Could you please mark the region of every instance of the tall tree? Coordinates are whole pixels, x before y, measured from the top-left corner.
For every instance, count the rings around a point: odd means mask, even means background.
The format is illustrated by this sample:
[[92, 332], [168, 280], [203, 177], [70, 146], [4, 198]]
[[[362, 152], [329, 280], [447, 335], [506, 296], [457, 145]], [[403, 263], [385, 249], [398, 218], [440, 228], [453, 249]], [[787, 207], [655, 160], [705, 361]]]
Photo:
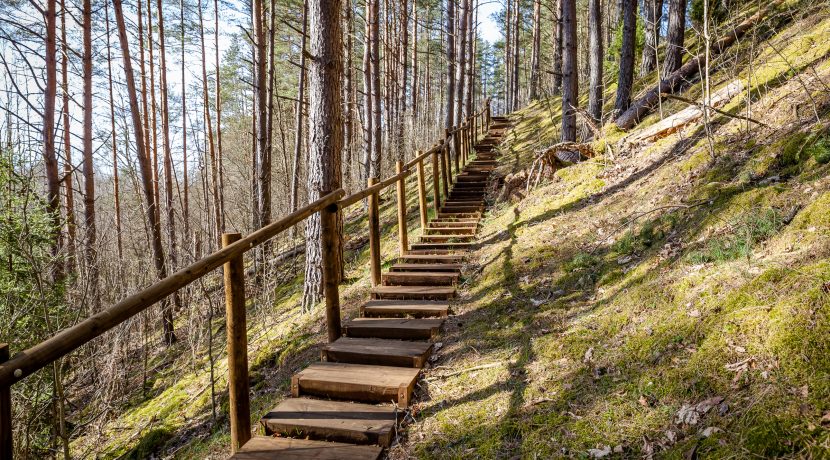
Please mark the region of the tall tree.
[[215, 233], [213, 240], [214, 247], [219, 247], [221, 243], [221, 235], [224, 230], [224, 225], [219, 170], [218, 154], [212, 126], [208, 81], [206, 65], [206, 50], [204, 36], [204, 21], [202, 9], [202, 1], [198, 0], [197, 5], [200, 35], [203, 110], [203, 119], [206, 132], [205, 136], [206, 140], [211, 181], [210, 188], [212, 195], [213, 229]]
[[467, 15], [469, 7], [469, 0], [461, 0], [458, 15], [458, 27], [455, 35], [457, 48], [455, 53], [456, 57], [455, 68], [455, 93], [453, 126], [462, 123], [463, 95], [464, 89], [466, 85], [465, 80], [465, 70], [467, 55]]
[[[151, 242], [155, 268], [159, 279], [165, 278], [167, 274], [163, 249], [159, 218], [153, 193], [152, 175], [150, 159], [146, 154], [144, 131], [142, 123], [129, 48], [129, 42], [121, 0], [113, 0], [113, 4], [120, 44], [122, 52], [123, 65], [136, 146], [139, 159], [139, 168], [141, 173], [142, 187], [146, 204], [146, 212], [152, 237]], [[165, 299], [161, 303], [162, 309], [163, 339], [168, 346], [176, 342], [176, 337], [174, 333], [173, 314], [169, 300]]]
[[534, 0], [533, 25], [532, 40], [531, 68], [529, 94], [529, 100], [533, 101], [537, 99], [539, 95], [539, 71], [541, 32], [540, 24], [541, 16], [541, 0]]
[[[157, 26], [159, 47], [160, 69], [160, 87], [163, 147], [164, 151], [163, 164], [165, 188], [165, 206], [168, 253], [171, 272], [175, 272], [178, 264], [176, 224], [173, 194], [173, 168], [170, 135], [170, 129], [168, 95], [166, 51], [163, 6], [162, 0], [157, 0], [157, 13], [158, 21]], [[178, 291], [173, 294], [173, 299], [177, 308], [182, 307]]]
[[551, 35], [552, 39], [552, 46], [553, 50], [551, 63], [552, 81], [553, 87], [551, 92], [555, 95], [560, 94], [562, 87], [562, 62], [563, 40], [562, 15], [562, 0], [554, 0], [553, 16], [552, 17], [553, 31]]
[[[343, 73], [341, 22], [340, 18], [341, 0], [308, 0], [310, 66], [309, 71], [309, 118], [310, 136], [308, 185], [309, 201], [313, 201], [341, 187], [341, 153], [343, 146], [342, 99], [341, 84]], [[319, 212], [314, 214], [306, 222], [306, 257], [303, 305], [307, 308], [321, 299], [323, 286], [321, 224]]]
[[99, 280], [96, 247], [95, 185], [93, 155], [93, 127], [92, 123], [93, 113], [92, 80], [93, 76], [92, 61], [92, 11], [91, 0], [83, 0], [83, 78], [84, 82], [83, 99], [83, 164], [84, 186], [84, 216], [85, 234], [84, 247], [85, 261], [90, 283], [90, 298], [93, 303], [93, 310], [97, 311], [100, 306], [100, 297], [98, 291]]
[[589, 89], [589, 97], [588, 112], [595, 122], [600, 123], [602, 118], [603, 94], [603, 66], [604, 56], [602, 26], [601, 5], [601, 0], [589, 0], [588, 7], [589, 57], [590, 76]]
[[520, 40], [522, 28], [522, 19], [521, 4], [519, 0], [516, 0], [514, 8], [514, 16], [515, 22], [513, 38], [514, 42], [513, 47], [513, 55], [512, 70], [511, 74], [512, 82], [511, 88], [513, 93], [511, 98], [512, 102], [511, 111], [516, 111], [519, 107], [519, 87], [520, 65]]
[[637, 0], [622, 0], [622, 20], [623, 24], [619, 63], [618, 85], [616, 94], [615, 109], [616, 114], [620, 114], [627, 110], [631, 101], [631, 93], [633, 84], [635, 44], [636, 38]]
[[[306, 0], [303, 1], [302, 22], [302, 31], [300, 39], [300, 66], [298, 76], [298, 92], [297, 100], [295, 104], [295, 131], [293, 164], [291, 174], [290, 203], [292, 213], [298, 208], [299, 200], [299, 187], [300, 165], [302, 157], [304, 115], [305, 111], [304, 107], [306, 74], [306, 51], [308, 27], [308, 6]], [[292, 227], [292, 238], [294, 230]]]
[[644, 0], [643, 6], [644, 28], [644, 34], [645, 42], [643, 47], [640, 71], [640, 76], [644, 76], [653, 71], [657, 65], [657, 52], [659, 44], [660, 30], [660, 26], [662, 18], [663, 0]]
[[576, 109], [578, 105], [577, 43], [576, 0], [561, 0], [562, 10], [563, 54], [562, 77], [562, 124], [561, 141], [576, 141]]
[[[57, 82], [56, 39], [56, 0], [46, 0], [46, 7], [42, 10], [46, 26], [45, 41], [45, 64], [46, 84], [44, 90], [43, 130], [43, 154], [47, 185], [47, 209], [51, 222], [54, 235], [51, 245], [53, 257], [57, 257], [60, 251], [61, 240], [60, 221], [60, 185], [54, 135]], [[51, 278], [55, 281], [61, 281], [64, 274], [59, 264], [53, 264]]]
[[259, 228], [271, 222], [271, 161], [270, 152], [268, 148], [267, 114], [267, 43], [265, 33], [263, 0], [252, 0], [252, 24], [254, 43], [255, 80], [254, 93], [256, 122], [253, 141], [255, 147], [256, 167], [254, 204], [255, 208], [253, 223], [255, 228]]
[[684, 40], [686, 16], [686, 0], [669, 0], [668, 23], [666, 51], [666, 55], [663, 70], [663, 79], [672, 73], [681, 67], [684, 48]]
[[446, 0], [447, 10], [445, 31], [447, 40], [446, 43], [447, 79], [447, 95], [445, 119], [444, 125], [445, 129], [449, 129], [453, 127], [455, 114], [454, 104], [455, 92], [455, 71], [454, 66], [456, 58], [455, 57], [455, 0]]
[[364, 127], [363, 132], [364, 137], [363, 142], [364, 147], [363, 172], [362, 182], [365, 184], [367, 178], [372, 177], [372, 170], [371, 163], [373, 150], [374, 134], [373, 100], [372, 83], [372, 15], [373, 13], [372, 0], [366, 0], [364, 19], [365, 23], [364, 34], [364, 49], [362, 61], [363, 81], [363, 93], [364, 97], [363, 110], [363, 123]]
[[371, 134], [373, 135], [370, 171], [370, 177], [380, 177], [381, 173], [381, 152], [382, 142], [381, 137], [382, 131], [381, 126], [381, 94], [380, 79], [381, 75], [380, 58], [380, 15], [379, 0], [371, 0], [372, 15], [371, 28], [371, 79], [373, 130]]
[[117, 144], [116, 126], [115, 121], [115, 104], [113, 86], [112, 60], [110, 30], [109, 2], [104, 2], [107, 49], [107, 69], [109, 100], [111, 137], [111, 143], [113, 166], [113, 181], [114, 187], [113, 192], [114, 198], [117, 250], [119, 265], [123, 258], [123, 248], [122, 225], [120, 198], [120, 191]]
[[66, 234], [66, 271], [71, 272], [75, 270], [75, 254], [76, 226], [74, 198], [73, 174], [71, 138], [70, 109], [69, 105], [70, 101], [68, 78], [69, 56], [69, 46], [66, 33], [67, 28], [66, 1], [61, 0], [61, 42], [62, 46], [61, 57], [61, 68], [62, 82], [61, 86], [62, 102], [63, 144], [64, 156], [63, 171], [64, 175], [63, 184], [65, 192]]

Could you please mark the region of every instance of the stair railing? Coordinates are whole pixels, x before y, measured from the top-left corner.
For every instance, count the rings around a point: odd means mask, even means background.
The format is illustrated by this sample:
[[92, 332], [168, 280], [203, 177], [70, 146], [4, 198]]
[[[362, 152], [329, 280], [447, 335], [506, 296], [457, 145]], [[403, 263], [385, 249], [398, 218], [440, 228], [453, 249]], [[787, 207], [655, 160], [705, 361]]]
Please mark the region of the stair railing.
[[151, 307], [168, 296], [207, 275], [221, 266], [224, 278], [229, 384], [229, 412], [231, 436], [231, 452], [235, 452], [251, 438], [250, 395], [248, 372], [244, 254], [315, 214], [320, 212], [321, 227], [323, 278], [328, 341], [332, 342], [341, 336], [339, 283], [342, 262], [335, 253], [341, 237], [338, 223], [338, 212], [368, 197], [371, 274], [372, 286], [381, 283], [379, 193], [395, 183], [398, 221], [399, 255], [406, 255], [409, 251], [407, 231], [406, 178], [417, 172], [419, 216], [422, 232], [427, 228], [428, 217], [425, 163], [431, 159], [434, 210], [437, 217], [442, 198], [439, 185], [443, 185], [443, 200], [448, 197], [453, 174], [451, 170], [450, 143], [455, 145], [455, 175], [468, 162], [472, 147], [478, 137], [486, 133], [491, 124], [489, 97], [480, 110], [452, 129], [446, 130], [444, 138], [425, 152], [417, 152], [415, 157], [407, 163], [397, 162], [395, 175], [384, 180], [369, 178], [367, 188], [346, 197], [342, 188], [329, 192], [314, 202], [244, 237], [238, 233], [222, 234], [222, 248], [98, 313], [11, 357], [8, 344], [0, 343], [0, 460], [13, 460], [13, 439], [11, 386]]

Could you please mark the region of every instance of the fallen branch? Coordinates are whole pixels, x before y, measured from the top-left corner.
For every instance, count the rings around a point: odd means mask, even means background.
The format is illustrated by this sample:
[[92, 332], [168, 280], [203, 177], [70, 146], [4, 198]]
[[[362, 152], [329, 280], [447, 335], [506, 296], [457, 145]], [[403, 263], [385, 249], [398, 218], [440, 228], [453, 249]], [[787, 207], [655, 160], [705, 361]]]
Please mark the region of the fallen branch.
[[[650, 90], [644, 95], [632, 103], [629, 108], [614, 121], [620, 129], [631, 129], [659, 103], [661, 94], [671, 94], [679, 91], [684, 83], [696, 76], [705, 65], [707, 57], [705, 53], [700, 53], [689, 60], [677, 70], [665, 78], [655, 87]], [[748, 18], [717, 40], [711, 48], [709, 59], [719, 55], [739, 40], [753, 27], [766, 17], [768, 12], [782, 4], [784, 0], [772, 0], [767, 6]]]
[[732, 118], [744, 120], [764, 127], [769, 128], [769, 125], [755, 119], [748, 117], [727, 112], [712, 106], [708, 106], [705, 104], [688, 99], [683, 97], [670, 94], [662, 94], [663, 97], [680, 101], [703, 109], [707, 108], [719, 114]]

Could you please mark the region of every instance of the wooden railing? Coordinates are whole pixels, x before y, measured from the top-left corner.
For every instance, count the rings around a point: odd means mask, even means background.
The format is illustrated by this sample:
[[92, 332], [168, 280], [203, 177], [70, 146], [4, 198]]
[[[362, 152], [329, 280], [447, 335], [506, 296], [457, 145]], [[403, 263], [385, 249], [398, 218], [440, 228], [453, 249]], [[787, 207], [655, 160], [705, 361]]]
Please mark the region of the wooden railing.
[[[338, 212], [368, 197], [371, 277], [373, 287], [381, 282], [379, 193], [387, 187], [395, 183], [399, 234], [399, 251], [402, 256], [409, 251], [407, 231], [406, 180], [413, 172], [417, 173], [419, 213], [421, 229], [426, 229], [428, 218], [425, 163], [429, 158], [432, 164], [433, 204], [436, 216], [442, 202], [448, 195], [453, 178], [452, 163], [454, 158], [455, 174], [468, 162], [476, 139], [486, 133], [491, 119], [489, 98], [480, 110], [452, 129], [445, 130], [445, 137], [425, 152], [417, 152], [415, 158], [406, 163], [396, 162], [396, 175], [381, 181], [370, 177], [366, 188], [349, 196], [341, 189], [331, 191], [318, 200], [275, 222], [263, 227], [244, 237], [238, 233], [222, 234], [222, 248], [106, 309], [9, 358], [9, 344], [0, 344], [0, 460], [12, 460], [13, 452], [11, 406], [11, 386], [149, 308], [159, 301], [223, 266], [226, 303], [226, 325], [228, 345], [229, 399], [232, 448], [234, 452], [249, 439], [251, 435], [247, 346], [247, 324], [245, 302], [245, 273], [243, 259], [244, 253], [264, 243], [316, 213], [320, 213], [322, 242], [324, 291], [328, 341], [333, 341], [341, 336], [339, 286], [337, 282], [340, 270], [335, 252], [340, 237], [337, 222]], [[450, 144], [456, 153], [451, 160]]]

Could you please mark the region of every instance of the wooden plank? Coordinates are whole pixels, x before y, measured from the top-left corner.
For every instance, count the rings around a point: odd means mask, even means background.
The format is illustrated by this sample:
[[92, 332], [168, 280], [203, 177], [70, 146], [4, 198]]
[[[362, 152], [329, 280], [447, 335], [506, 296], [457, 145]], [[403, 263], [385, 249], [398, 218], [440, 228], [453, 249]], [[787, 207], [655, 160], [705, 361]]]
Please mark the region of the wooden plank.
[[364, 364], [403, 367], [412, 367], [423, 368], [432, 352], [432, 344], [425, 342], [416, 342], [388, 339], [342, 337], [336, 341], [323, 347], [321, 355], [325, 361], [358, 364]]
[[468, 250], [475, 247], [476, 243], [470, 242], [444, 242], [440, 243], [414, 243], [411, 245], [413, 250], [418, 250], [422, 249], [429, 250], [438, 250], [442, 249], [455, 250]]
[[386, 403], [395, 402], [401, 407], [407, 407], [411, 393], [420, 372], [418, 368], [410, 368], [326, 362], [320, 362], [311, 365], [299, 373], [294, 375], [292, 379], [292, 396], [297, 397], [303, 394], [307, 394], [338, 399]]
[[453, 227], [438, 227], [428, 228], [424, 230], [424, 235], [427, 236], [448, 235], [463, 236], [475, 236], [477, 229], [476, 227]]
[[287, 438], [277, 438], [258, 436], [248, 441], [231, 459], [236, 460], [306, 460], [310, 459], [321, 460], [376, 460], [380, 458], [383, 449], [378, 446], [368, 446]]
[[420, 254], [411, 252], [404, 256], [398, 258], [398, 261], [404, 263], [424, 263], [428, 264], [433, 263], [461, 263], [463, 260], [463, 255], [451, 254]]
[[371, 289], [372, 298], [390, 300], [394, 299], [405, 300], [447, 300], [455, 297], [456, 293], [456, 288], [449, 286], [378, 286]]
[[438, 272], [416, 271], [411, 272], [397, 271], [390, 271], [382, 275], [383, 285], [388, 286], [421, 286], [425, 285], [434, 286], [451, 286], [458, 283], [459, 274], [451, 272]]
[[345, 332], [348, 337], [365, 338], [377, 338], [413, 340], [429, 340], [437, 335], [444, 320], [440, 318], [420, 318], [416, 319], [400, 318], [356, 318], [348, 322], [345, 327]]
[[288, 398], [265, 415], [260, 421], [266, 435], [275, 434], [319, 440], [357, 443], [362, 444], [377, 444], [388, 448], [393, 439], [398, 416], [396, 408], [390, 405], [383, 406], [304, 398]]
[[424, 235], [418, 238], [421, 243], [444, 243], [465, 242], [469, 242], [474, 239], [475, 235], [471, 234], [465, 235], [452, 234], [448, 235]]
[[463, 268], [462, 264], [454, 263], [396, 263], [390, 267], [390, 271], [395, 272], [408, 272], [415, 271], [438, 272], [458, 272]]
[[447, 317], [449, 313], [449, 303], [445, 301], [413, 300], [370, 300], [360, 307], [360, 315], [366, 317], [404, 317], [408, 316], [413, 317]]

